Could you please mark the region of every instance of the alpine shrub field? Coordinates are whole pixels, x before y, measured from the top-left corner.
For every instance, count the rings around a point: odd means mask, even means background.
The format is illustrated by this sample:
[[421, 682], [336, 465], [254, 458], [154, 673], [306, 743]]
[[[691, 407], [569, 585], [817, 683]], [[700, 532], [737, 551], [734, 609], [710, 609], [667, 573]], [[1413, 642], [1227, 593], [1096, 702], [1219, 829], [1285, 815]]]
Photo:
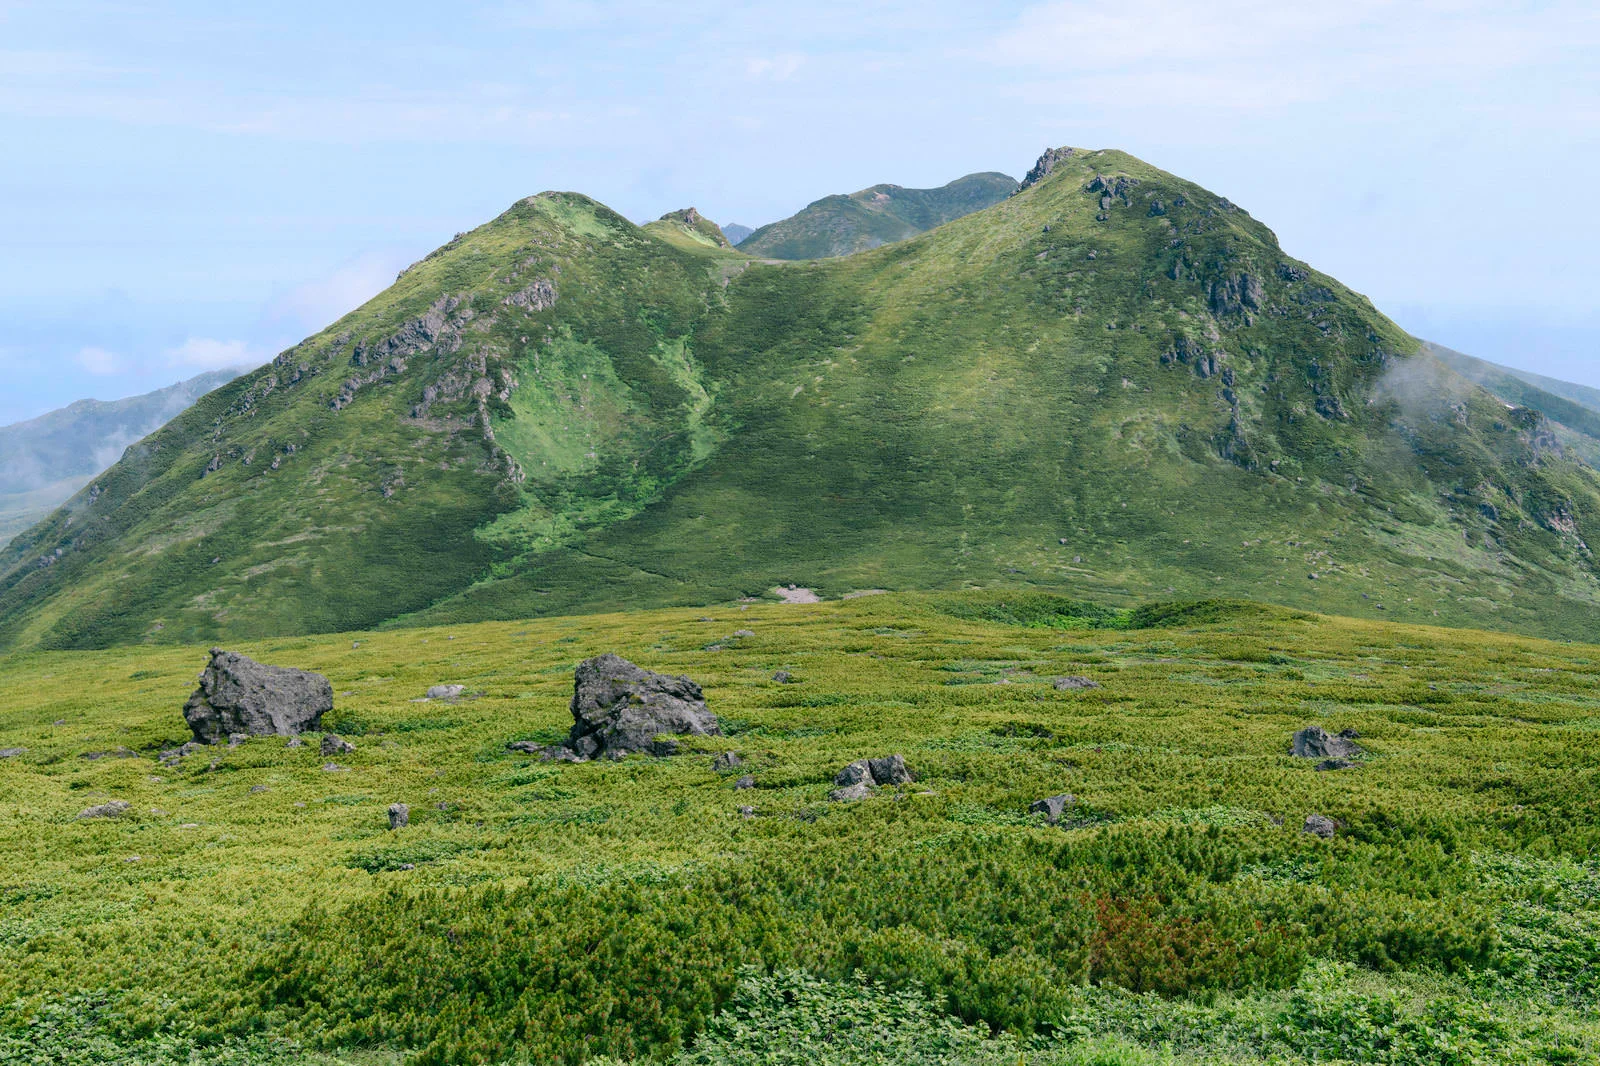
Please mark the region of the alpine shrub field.
[[[765, 603], [287, 638], [229, 645], [263, 662], [315, 670], [332, 680], [336, 706], [321, 723], [356, 746], [333, 757], [268, 736], [162, 758], [190, 737], [181, 709], [207, 656], [200, 646], [16, 654], [0, 661], [0, 1061], [43, 1065], [518, 1063], [833, 1064], [1600, 1063], [1600, 647], [1335, 617], [1229, 600], [1108, 607], [1044, 593], [885, 594], [816, 604]], [[507, 748], [514, 741], [554, 744], [567, 732], [574, 665], [603, 651], [700, 682], [724, 735], [680, 738], [679, 754], [566, 764]], [[828, 798], [846, 762], [902, 754], [916, 780], [848, 802]], [[1353, 734], [1362, 751], [1340, 770], [1289, 754], [1292, 734], [1311, 725]], [[1073, 799], [1053, 825], [1029, 804], [1065, 793]], [[390, 830], [387, 807], [406, 803], [410, 824]], [[456, 699], [425, 698], [440, 683], [465, 686]], [[129, 805], [119, 816], [81, 817], [114, 800]]]

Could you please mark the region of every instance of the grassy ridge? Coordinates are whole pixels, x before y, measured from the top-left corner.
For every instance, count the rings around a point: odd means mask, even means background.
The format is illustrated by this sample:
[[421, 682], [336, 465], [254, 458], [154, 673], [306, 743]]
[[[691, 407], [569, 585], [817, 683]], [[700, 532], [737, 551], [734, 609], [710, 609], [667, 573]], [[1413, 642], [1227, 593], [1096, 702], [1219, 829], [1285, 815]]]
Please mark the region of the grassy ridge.
[[1224, 199], [1122, 153], [1074, 151], [1028, 189], [914, 238], [839, 259], [774, 265], [722, 246], [710, 221], [680, 212], [641, 228], [576, 193], [533, 196], [413, 266], [387, 293], [176, 419], [65, 508], [0, 551], [0, 646], [74, 648], [523, 617], [634, 606], [723, 603], [792, 583], [832, 596], [868, 589], [1008, 588], [1058, 591], [1125, 606], [1151, 597], [1239, 597], [1407, 620], [1592, 638], [1600, 589], [1590, 548], [1600, 510], [1600, 474], [1559, 450], [1562, 428], [1457, 376], [1355, 293], [1284, 254], [1270, 230]]
[[[1156, 1061], [1137, 1049], [1171, 1045], [1193, 1062], [1326, 1059], [1335, 1033], [1360, 1034], [1391, 1051], [1345, 1051], [1353, 1061], [1429, 1062], [1428, 1040], [1454, 1040], [1487, 1061], [1592, 1062], [1600, 916], [1594, 911], [1600, 757], [1593, 647], [1214, 603], [1119, 612], [1056, 598], [974, 594], [870, 597], [835, 604], [664, 611], [254, 642], [243, 651], [328, 673], [338, 696], [328, 723], [358, 744], [331, 772], [318, 751], [263, 738], [159, 768], [147, 754], [184, 738], [179, 709], [204, 650], [190, 647], [13, 656], [0, 663], [0, 744], [28, 750], [0, 763], [0, 996], [14, 1028], [53, 1003], [51, 1040], [99, 1041], [129, 1058], [148, 1039], [269, 1059], [280, 1040], [424, 1062], [543, 1061], [684, 1054], [733, 1063], [737, 1046], [783, 1048], [806, 1013], [757, 1009], [753, 1045], [706, 1030], [720, 1005], [795, 999], [812, 973], [843, 1009], [916, 1014], [916, 1039], [1014, 1063], [988, 1033], [1037, 1046], [1038, 1061]], [[701, 681], [730, 735], [679, 758], [572, 766], [541, 764], [505, 751], [508, 740], [560, 735], [574, 661], [607, 649]], [[897, 750], [919, 775], [914, 785], [849, 806], [825, 802], [831, 773], [846, 760]], [[1358, 730], [1372, 757], [1356, 770], [1322, 774], [1286, 755], [1289, 733], [1308, 722]], [[1065, 790], [1078, 798], [1068, 827], [1047, 827], [1025, 813], [1029, 800]], [[716, 750], [741, 751], [759, 787], [739, 792], [709, 764]], [[473, 697], [456, 704], [413, 702], [437, 681], [466, 683]], [[78, 811], [114, 797], [134, 805], [122, 820], [77, 821]], [[1344, 823], [1331, 843], [1298, 832], [1310, 811]], [[1051, 677], [1087, 674], [1100, 688], [1058, 692]], [[389, 833], [383, 808], [407, 802], [412, 824]], [[1120, 1042], [1098, 1060], [1088, 1034]], [[853, 1001], [852, 973], [876, 982]]]
[[960, 217], [990, 207], [1016, 192], [1019, 184], [1007, 175], [991, 172], [965, 176], [937, 189], [909, 189], [894, 185], [877, 185], [854, 193], [832, 195], [814, 202], [791, 217], [758, 228], [739, 243], [740, 252], [760, 258], [799, 260], [843, 256], [903, 240]]

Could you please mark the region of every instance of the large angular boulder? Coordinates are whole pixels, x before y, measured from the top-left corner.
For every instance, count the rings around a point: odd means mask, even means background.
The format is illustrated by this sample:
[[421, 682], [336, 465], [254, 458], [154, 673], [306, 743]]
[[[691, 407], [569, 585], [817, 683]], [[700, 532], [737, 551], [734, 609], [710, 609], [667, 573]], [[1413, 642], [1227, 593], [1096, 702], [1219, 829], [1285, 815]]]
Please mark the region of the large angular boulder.
[[[721, 736], [716, 716], [708, 712], [700, 686], [688, 677], [658, 674], [640, 667], [616, 655], [609, 653], [581, 662], [575, 672], [574, 694], [570, 706], [574, 722], [568, 737], [560, 747], [579, 760], [638, 752], [669, 756], [677, 750], [671, 735]], [[552, 757], [561, 757], [559, 752], [551, 751]]]
[[213, 647], [209, 664], [199, 677], [199, 686], [182, 709], [196, 740], [210, 744], [226, 740], [232, 734], [293, 736], [319, 727], [322, 715], [333, 708], [333, 693], [329, 681], [319, 674], [292, 668], [264, 665], [240, 654]]
[[1354, 742], [1355, 732], [1347, 729], [1338, 735], [1330, 734], [1321, 726], [1310, 726], [1295, 732], [1291, 744], [1291, 754], [1297, 757], [1321, 759], [1344, 760], [1364, 753], [1364, 749]]

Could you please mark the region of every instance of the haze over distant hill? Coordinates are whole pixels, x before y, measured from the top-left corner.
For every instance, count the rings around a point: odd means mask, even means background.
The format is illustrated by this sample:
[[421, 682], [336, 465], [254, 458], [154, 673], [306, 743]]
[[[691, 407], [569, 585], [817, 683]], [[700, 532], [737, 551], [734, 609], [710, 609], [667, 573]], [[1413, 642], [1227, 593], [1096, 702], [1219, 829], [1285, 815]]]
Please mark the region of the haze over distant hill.
[[1016, 194], [912, 238], [839, 258], [787, 264], [748, 256], [692, 208], [640, 227], [578, 193], [539, 193], [428, 255], [371, 302], [203, 400], [134, 448], [88, 490], [0, 552], [0, 645], [78, 647], [126, 641], [191, 641], [734, 599], [794, 583], [828, 598], [864, 589], [1050, 588], [1120, 605], [1151, 596], [1239, 596], [1360, 615], [1593, 636], [1600, 586], [1588, 541], [1600, 536], [1600, 476], [1562, 443], [1563, 424], [1470, 382], [1338, 281], [1283, 253], [1271, 231], [1226, 199], [1120, 152], [1061, 149], [1045, 153]]
[[1019, 186], [1015, 179], [1003, 174], [992, 172], [968, 175], [935, 189], [909, 189], [885, 183], [853, 193], [828, 196], [813, 203], [789, 218], [760, 227], [738, 243], [740, 250], [756, 257], [784, 259], [803, 259], [841, 256], [903, 240], [973, 212], [987, 208], [1013, 194]]
[[211, 371], [154, 392], [115, 401], [83, 400], [32, 419], [0, 428], [0, 541], [6, 540], [48, 514], [85, 485], [96, 474], [116, 461], [128, 445], [157, 429], [204, 394], [237, 376], [238, 370]]

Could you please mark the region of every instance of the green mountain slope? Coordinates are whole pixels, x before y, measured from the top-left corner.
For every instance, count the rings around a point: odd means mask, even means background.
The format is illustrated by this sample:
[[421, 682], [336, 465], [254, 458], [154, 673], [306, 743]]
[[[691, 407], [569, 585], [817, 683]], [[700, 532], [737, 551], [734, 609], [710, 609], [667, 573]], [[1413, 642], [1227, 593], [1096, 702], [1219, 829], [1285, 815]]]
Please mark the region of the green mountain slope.
[[886, 183], [846, 195], [833, 195], [814, 202], [789, 218], [759, 228], [739, 243], [740, 250], [755, 257], [795, 260], [843, 256], [912, 237], [960, 217], [989, 207], [1012, 195], [1019, 188], [1015, 180], [1004, 174], [991, 172], [968, 175], [937, 189], [908, 189]]
[[0, 556], [0, 641], [16, 646], [92, 646], [128, 640], [193, 640], [735, 599], [793, 583], [830, 597], [873, 588], [1061, 588], [1119, 603], [1148, 594], [1231, 595], [1404, 619], [1589, 635], [1600, 591], [1587, 543], [1600, 523], [1600, 479], [1563, 453], [1548, 420], [1466, 381], [1341, 284], [1284, 255], [1270, 231], [1226, 200], [1119, 152], [1056, 151], [1019, 194], [915, 238], [841, 259], [766, 265], [665, 220], [642, 229], [578, 194], [541, 194], [433, 253], [372, 302], [184, 413]]
[[1508, 403], [1536, 410], [1551, 422], [1562, 445], [1592, 466], [1600, 467], [1600, 391], [1489, 362], [1430, 342], [1423, 342], [1427, 350], [1458, 373], [1484, 387]]
[[153, 392], [114, 401], [82, 400], [27, 421], [0, 427], [0, 540], [4, 540], [40, 520], [89, 482], [92, 477], [115, 461], [128, 445], [153, 431], [208, 392], [237, 376], [238, 370], [211, 371]]

